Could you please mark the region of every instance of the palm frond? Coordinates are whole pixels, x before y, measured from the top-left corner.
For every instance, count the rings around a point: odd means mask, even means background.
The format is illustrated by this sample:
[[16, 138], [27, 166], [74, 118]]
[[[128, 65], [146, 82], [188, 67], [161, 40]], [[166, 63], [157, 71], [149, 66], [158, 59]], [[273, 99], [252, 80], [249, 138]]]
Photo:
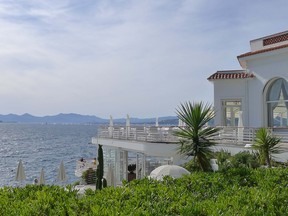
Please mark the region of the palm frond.
[[210, 166], [209, 158], [212, 152], [211, 147], [217, 143], [211, 139], [211, 138], [217, 134], [220, 129], [207, 126], [209, 121], [213, 119], [215, 115], [212, 111], [212, 106], [207, 104], [206, 105], [201, 102], [197, 103], [185, 102], [179, 106], [176, 110], [177, 115], [180, 120], [185, 123], [186, 127], [179, 127], [179, 130], [174, 133], [174, 135], [178, 136], [180, 139], [178, 151], [181, 155], [193, 156], [203, 170], [209, 170]]

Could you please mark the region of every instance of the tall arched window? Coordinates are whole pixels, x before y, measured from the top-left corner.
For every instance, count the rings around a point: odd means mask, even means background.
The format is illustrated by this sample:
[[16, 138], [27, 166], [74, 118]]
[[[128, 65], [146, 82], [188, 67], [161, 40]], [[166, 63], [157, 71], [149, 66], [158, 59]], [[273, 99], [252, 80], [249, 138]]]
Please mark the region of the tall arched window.
[[272, 82], [268, 90], [266, 98], [268, 115], [268, 126], [271, 127], [286, 127], [288, 126], [287, 122], [288, 106], [288, 85], [287, 81], [281, 78], [279, 78]]

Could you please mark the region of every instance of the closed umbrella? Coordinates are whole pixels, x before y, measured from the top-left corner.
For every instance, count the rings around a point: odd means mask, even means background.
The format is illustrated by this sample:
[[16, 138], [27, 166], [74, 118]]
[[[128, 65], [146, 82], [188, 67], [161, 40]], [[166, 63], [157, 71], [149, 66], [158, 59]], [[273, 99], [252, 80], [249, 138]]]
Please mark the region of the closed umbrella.
[[126, 127], [130, 127], [130, 118], [128, 114], [127, 113], [126, 122]]
[[114, 125], [112, 116], [110, 114], [110, 119], [108, 131], [109, 131], [109, 137], [112, 138], [113, 138], [113, 129], [114, 131], [113, 125]]
[[182, 127], [183, 125], [182, 120], [180, 119], [178, 119], [178, 127]]
[[114, 123], [113, 122], [113, 118], [111, 114], [110, 116], [109, 127], [113, 127]]
[[126, 124], [126, 138], [129, 139], [130, 135], [130, 118], [128, 114], [127, 113]]
[[42, 167], [40, 174], [39, 181], [39, 185], [44, 185], [45, 183], [44, 170]]
[[16, 181], [20, 181], [21, 182], [26, 179], [26, 178], [23, 165], [22, 162], [22, 161], [20, 158], [18, 165], [15, 179]]
[[186, 174], [190, 174], [190, 172], [184, 168], [176, 165], [162, 165], [153, 170], [150, 174], [150, 178], [152, 178], [158, 180], [162, 180], [164, 176], [170, 176], [174, 178], [178, 178], [182, 177], [182, 175]]
[[238, 142], [243, 142], [243, 138], [244, 134], [243, 135], [244, 130], [243, 123], [243, 115], [242, 111], [239, 111], [238, 126]]
[[63, 160], [62, 159], [58, 172], [58, 179], [61, 183], [62, 182], [67, 180], [66, 173]]

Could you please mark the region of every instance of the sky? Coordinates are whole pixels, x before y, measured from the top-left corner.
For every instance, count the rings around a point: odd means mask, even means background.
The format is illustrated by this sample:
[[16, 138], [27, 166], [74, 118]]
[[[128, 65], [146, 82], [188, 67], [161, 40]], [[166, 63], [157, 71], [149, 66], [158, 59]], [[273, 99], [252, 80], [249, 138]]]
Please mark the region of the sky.
[[288, 30], [288, 1], [252, 0], [235, 1], [221, 0], [59, 0], [0, 0], [0, 114], [21, 114], [28, 113], [37, 116], [55, 115], [59, 113], [76, 113], [107, 118], [111, 115], [116, 118], [124, 117], [128, 114], [132, 117], [148, 117], [175, 116], [175, 109], [185, 101], [213, 103], [213, 84], [206, 79], [218, 70], [241, 69], [236, 56], [250, 51], [249, 41], [261, 37]]

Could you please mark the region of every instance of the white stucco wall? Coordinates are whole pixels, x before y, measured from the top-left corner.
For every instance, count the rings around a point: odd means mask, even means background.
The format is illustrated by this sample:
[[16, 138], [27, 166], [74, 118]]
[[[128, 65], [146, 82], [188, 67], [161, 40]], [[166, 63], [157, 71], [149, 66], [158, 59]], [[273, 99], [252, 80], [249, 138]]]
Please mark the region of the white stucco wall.
[[214, 105], [216, 112], [215, 125], [222, 125], [222, 116], [221, 103], [223, 100], [234, 99], [239, 99], [242, 101], [243, 121], [244, 126], [255, 127], [263, 127], [267, 126], [267, 113], [265, 99], [266, 96], [264, 92], [266, 84], [273, 79], [278, 78], [285, 78], [288, 82], [288, 48], [278, 50], [246, 57], [245, 58], [247, 68], [247, 72], [253, 73], [255, 76], [254, 78], [240, 79], [230, 79], [214, 80]]
[[249, 106], [248, 104], [249, 110], [249, 121], [248, 125], [254, 127], [260, 127], [267, 126], [267, 113], [266, 109], [265, 100], [264, 90], [266, 85], [271, 79], [278, 78], [283, 78], [288, 80], [288, 49], [286, 49], [286, 52], [281, 51], [277, 52], [277, 51], [272, 53], [254, 56], [247, 60], [247, 69], [257, 77], [249, 80]]

